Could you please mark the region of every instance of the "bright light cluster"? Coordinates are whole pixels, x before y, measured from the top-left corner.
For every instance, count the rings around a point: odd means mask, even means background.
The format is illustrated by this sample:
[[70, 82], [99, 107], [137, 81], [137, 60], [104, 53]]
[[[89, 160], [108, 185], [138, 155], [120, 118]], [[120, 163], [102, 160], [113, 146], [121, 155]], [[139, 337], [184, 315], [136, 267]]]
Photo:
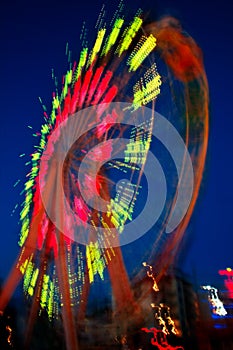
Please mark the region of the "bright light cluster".
[[156, 38], [151, 34], [149, 37], [143, 36], [142, 37], [130, 56], [127, 62], [130, 68], [128, 69], [131, 71], [136, 71], [144, 60], [152, 52], [156, 45]]
[[219, 270], [219, 274], [226, 277], [224, 281], [224, 284], [226, 288], [228, 297], [229, 299], [233, 299], [233, 270], [229, 267], [225, 269], [227, 270]]
[[138, 193], [136, 186], [136, 185], [131, 184], [130, 182], [127, 183], [123, 181], [118, 186], [116, 195], [114, 199], [111, 199], [110, 204], [108, 207], [108, 211], [107, 216], [111, 218], [110, 219], [113, 225], [118, 229], [119, 233], [123, 233], [124, 225], [127, 220], [132, 221], [132, 215], [135, 203], [136, 196]]
[[95, 243], [91, 242], [90, 245], [88, 245], [86, 249], [87, 267], [88, 265], [89, 279], [90, 283], [94, 282], [94, 277], [97, 273], [103, 281], [104, 278], [104, 275], [103, 275], [106, 264], [102, 253], [99, 247], [97, 242]]
[[161, 84], [162, 84], [160, 75], [157, 72], [156, 68], [156, 64], [153, 64], [147, 71], [144, 75], [140, 80], [140, 81], [136, 83], [133, 89], [134, 93], [134, 99], [133, 104], [135, 109], [147, 104], [155, 99], [160, 92], [160, 88]]
[[97, 56], [101, 48], [103, 41], [106, 30], [107, 29], [102, 29], [98, 31], [97, 38], [93, 48], [90, 56], [88, 62], [89, 67], [93, 62]]
[[147, 276], [152, 279], [153, 283], [153, 285], [152, 289], [156, 292], [160, 291], [159, 290], [156, 280], [154, 276], [153, 270], [152, 266], [148, 264], [145, 262], [142, 263], [142, 264], [147, 270]]
[[141, 330], [147, 333], [153, 333], [153, 337], [151, 340], [151, 344], [159, 349], [176, 350], [183, 350], [185, 349], [181, 346], [173, 346], [168, 342], [167, 335], [162, 331], [156, 328], [142, 328]]
[[117, 52], [119, 56], [125, 51], [128, 50], [128, 49], [137, 33], [139, 30], [143, 22], [141, 18], [139, 17], [135, 17], [131, 25], [126, 28], [123, 33], [123, 37], [121, 42], [118, 47], [116, 51]]
[[[52, 71], [52, 76], [55, 82], [55, 90], [52, 95], [52, 105], [50, 115], [40, 99], [43, 110], [44, 122], [39, 132], [32, 134], [40, 139], [35, 151], [31, 155], [31, 168], [22, 192], [25, 196], [20, 215], [21, 229], [19, 244], [22, 249], [22, 253], [17, 267], [24, 276], [24, 291], [28, 296], [33, 297], [36, 290], [40, 301], [41, 310], [46, 310], [50, 318], [58, 313], [59, 308], [63, 305], [59, 282], [58, 272], [56, 266], [60, 251], [59, 233], [55, 226], [46, 213], [42, 202], [40, 186], [45, 187], [48, 175], [46, 171], [39, 182], [40, 162], [46, 148], [46, 159], [47, 169], [51, 168], [51, 160], [58, 140], [53, 141], [52, 146], [48, 147], [48, 141], [52, 133], [56, 129], [73, 114], [89, 106], [96, 106], [96, 118], [99, 123], [92, 137], [98, 141], [110, 138], [109, 131], [117, 116], [115, 111], [110, 115], [105, 113], [105, 104], [117, 101], [124, 96], [128, 96], [127, 100], [131, 100], [130, 112], [155, 100], [160, 91], [161, 80], [155, 65], [150, 63], [149, 57], [156, 45], [156, 39], [153, 35], [145, 36], [141, 29], [143, 22], [141, 11], [137, 12], [130, 24], [126, 23], [125, 17], [122, 13], [122, 5], [115, 14], [110, 29], [106, 24], [102, 25], [103, 21], [102, 14], [98, 20], [98, 30], [92, 49], [88, 48], [83, 38], [83, 44], [78, 61], [71, 64], [71, 55], [67, 44], [66, 51], [69, 66], [66, 73], [62, 79], [62, 87], [59, 93], [57, 79]], [[94, 220], [91, 211], [79, 195], [70, 195], [73, 200], [72, 207], [78, 217], [82, 216], [82, 220], [77, 220], [77, 225], [82, 231], [82, 224], [87, 222], [96, 228], [97, 241], [91, 240], [82, 250], [72, 239], [64, 238], [65, 249], [64, 258], [67, 264], [70, 299], [72, 305], [78, 304], [82, 299], [83, 286], [85, 282], [84, 270], [88, 275], [88, 283], [94, 283], [95, 276], [104, 279], [104, 270], [115, 256], [114, 250], [111, 246], [112, 228], [116, 229], [118, 233], [122, 233], [126, 222], [132, 220], [136, 200], [139, 193], [142, 170], [145, 163], [151, 140], [150, 124], [144, 129], [144, 125], [132, 129], [129, 141], [126, 147], [123, 160], [117, 160], [108, 163], [111, 168], [115, 168], [129, 175], [134, 173], [135, 179], [133, 183], [123, 182], [118, 186], [114, 198], [110, 198], [108, 207], [105, 215], [99, 214]], [[99, 195], [103, 188], [100, 179], [91, 178], [91, 174], [86, 174], [85, 181], [89, 196]], [[104, 249], [100, 248], [98, 232], [98, 224], [107, 229], [104, 239], [108, 248]], [[97, 157], [104, 156], [107, 149], [103, 149]], [[75, 178], [72, 187], [78, 190]], [[84, 144], [81, 151], [86, 152]], [[153, 123], [153, 115], [149, 123]], [[108, 151], [111, 157], [111, 147]], [[35, 245], [34, 250], [29, 247]], [[87, 139], [86, 145], [90, 144]]]
[[208, 286], [204, 286], [200, 287], [204, 290], [207, 290], [208, 294], [208, 300], [211, 306], [213, 314], [215, 314], [219, 316], [225, 316], [227, 313], [226, 309], [225, 309], [223, 304], [221, 300], [219, 299], [218, 294], [218, 290], [215, 288], [211, 286], [207, 285]]
[[[168, 341], [167, 336], [172, 334], [177, 336], [179, 332], [176, 328], [175, 323], [171, 317], [170, 311], [170, 307], [163, 303], [161, 303], [158, 305], [154, 303], [151, 303], [151, 306], [154, 312], [155, 323], [155, 327], [149, 328], [141, 328], [141, 330], [147, 333], [153, 333], [153, 337], [151, 340], [151, 344], [158, 347], [158, 349], [176, 349], [183, 350], [183, 346], [174, 346], [170, 345]], [[156, 280], [154, 275], [152, 266], [146, 262], [141, 263], [147, 270], [147, 276], [152, 279], [153, 283], [153, 288], [154, 292], [158, 292], [159, 290]]]
[[113, 27], [112, 31], [108, 37], [107, 41], [103, 49], [102, 55], [107, 55], [110, 50], [112, 46], [114, 46], [120, 33], [120, 31], [124, 22], [125, 21], [121, 18], [117, 18], [113, 26]]

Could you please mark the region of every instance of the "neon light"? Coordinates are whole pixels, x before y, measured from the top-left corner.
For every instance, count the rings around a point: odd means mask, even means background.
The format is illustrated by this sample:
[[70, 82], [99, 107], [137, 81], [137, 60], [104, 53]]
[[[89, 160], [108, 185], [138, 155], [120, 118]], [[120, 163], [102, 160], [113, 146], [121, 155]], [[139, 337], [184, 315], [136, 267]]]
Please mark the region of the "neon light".
[[141, 328], [141, 330], [147, 333], [153, 333], [153, 338], [151, 339], [151, 343], [153, 346], [157, 346], [158, 349], [180, 350], [184, 350], [185, 349], [181, 346], [174, 346], [174, 347], [168, 343], [167, 337], [165, 333], [162, 331], [155, 328]]
[[153, 273], [153, 269], [151, 265], [150, 265], [145, 262], [143, 262], [142, 265], [147, 268], [147, 276], [153, 280], [153, 285], [152, 289], [156, 292], [160, 291], [159, 290], [156, 280]]
[[120, 32], [120, 30], [124, 22], [124, 20], [120, 18], [117, 18], [113, 26], [113, 27], [112, 31], [108, 37], [101, 55], [107, 55], [113, 45], [115, 44]]
[[77, 102], [79, 98], [81, 86], [81, 79], [79, 78], [75, 83], [74, 88], [73, 95], [71, 99], [70, 106], [70, 112], [73, 114], [75, 112], [77, 104]]
[[103, 273], [106, 265], [104, 260], [103, 255], [100, 250], [97, 242], [95, 243], [91, 242], [86, 248], [86, 256], [90, 283], [94, 283], [94, 276], [98, 273], [100, 277], [103, 281], [104, 279]]
[[12, 328], [8, 325], [7, 324], [6, 329], [8, 332], [8, 334], [7, 341], [11, 348], [12, 346], [13, 348], [12, 338], [11, 340], [12, 336]]
[[139, 17], [135, 17], [134, 20], [131, 25], [126, 28], [123, 34], [123, 38], [121, 43], [118, 47], [116, 51], [119, 56], [121, 56], [122, 53], [127, 50], [132, 42], [133, 39], [140, 28], [142, 24], [143, 20]]
[[64, 100], [64, 99], [66, 96], [68, 92], [68, 87], [71, 83], [72, 82], [72, 78], [73, 72], [71, 68], [66, 74], [64, 80], [65, 80], [61, 96], [61, 100], [60, 101]]
[[49, 319], [51, 319], [53, 315], [53, 311], [54, 301], [53, 303], [54, 297], [54, 284], [51, 280], [49, 283], [49, 294], [47, 307]]
[[101, 102], [102, 103], [108, 103], [112, 102], [116, 95], [117, 95], [118, 91], [118, 90], [117, 86], [113, 85], [107, 92], [105, 96]]
[[97, 38], [91, 53], [90, 57], [88, 61], [88, 66], [90, 66], [93, 62], [95, 59], [101, 48], [101, 47], [106, 30], [107, 29], [102, 29], [98, 31]]
[[53, 100], [52, 104], [54, 109], [55, 109], [59, 108], [60, 104], [58, 96], [54, 97], [53, 96]]
[[153, 64], [148, 70], [140, 81], [136, 83], [133, 89], [134, 93], [134, 98], [133, 102], [134, 108], [135, 110], [140, 107], [147, 104], [156, 98], [160, 92], [160, 85], [162, 84], [160, 75], [157, 73], [155, 64]]
[[152, 52], [156, 45], [156, 38], [151, 34], [149, 37], [143, 36], [141, 38], [135, 49], [134, 49], [127, 62], [128, 65], [130, 66], [129, 71], [136, 71], [141, 64], [151, 52]]
[[138, 164], [144, 164], [149, 147], [149, 142], [137, 141], [130, 141], [128, 145], [127, 143], [127, 149], [124, 151], [125, 155], [124, 161], [128, 163], [129, 162], [135, 163]]
[[28, 214], [30, 209], [29, 205], [26, 205], [26, 207], [25, 205], [20, 213], [20, 220], [23, 220]]
[[219, 274], [223, 276], [226, 276], [226, 279], [224, 280], [224, 284], [227, 290], [228, 298], [233, 299], [233, 270], [229, 267], [225, 269], [227, 270], [219, 270]]
[[22, 265], [20, 267], [20, 271], [23, 275], [25, 273], [26, 269], [29, 259], [26, 259]]
[[20, 239], [18, 243], [21, 248], [23, 245], [24, 244], [29, 232], [29, 218], [25, 218], [22, 222], [21, 230]]
[[34, 266], [32, 262], [30, 260], [27, 265], [25, 271], [23, 286], [24, 287], [24, 291], [27, 292], [28, 288], [29, 288], [30, 282], [32, 275]]
[[73, 77], [75, 83], [76, 80], [77, 81], [81, 74], [82, 70], [84, 67], [86, 63], [88, 52], [88, 48], [83, 48], [80, 54], [80, 57], [78, 65], [76, 69]]
[[207, 290], [208, 296], [208, 300], [210, 304], [212, 309], [212, 313], [217, 315], [220, 316], [225, 316], [227, 313], [221, 300], [219, 299], [218, 294], [218, 290], [215, 288], [211, 286], [207, 285], [208, 286], [204, 286], [200, 287], [204, 290]]
[[178, 331], [175, 326], [175, 322], [172, 319], [170, 315], [170, 307], [162, 303], [159, 304], [160, 310], [160, 317], [161, 315], [161, 310], [163, 313], [163, 318], [165, 322], [166, 326], [166, 327], [168, 334], [173, 333], [175, 335], [179, 334], [178, 333]]
[[46, 307], [48, 298], [49, 290], [49, 275], [44, 274], [43, 278], [43, 282], [41, 294], [40, 304], [42, 309], [44, 309]]
[[65, 120], [67, 118], [70, 111], [71, 100], [70, 93], [68, 92], [64, 100], [64, 105], [63, 110], [61, 116], [62, 114], [62, 120]]
[[[160, 349], [164, 348], [169, 349], [184, 349], [179, 346], [174, 348], [168, 343], [167, 336], [172, 333], [177, 336], [178, 332], [175, 326], [175, 322], [172, 319], [170, 313], [170, 307], [162, 303], [158, 305], [151, 303], [151, 307], [153, 308], [156, 328], [142, 328], [142, 330], [148, 333], [153, 333], [154, 337], [151, 340], [151, 344], [156, 346]], [[159, 290], [156, 280], [153, 273], [153, 269], [151, 265], [150, 265], [143, 261], [142, 265], [147, 268], [147, 276], [152, 279], [153, 285], [152, 289], [156, 292], [160, 291]], [[159, 334], [159, 336], [156, 335]]]
[[83, 84], [81, 88], [80, 94], [80, 98], [78, 102], [78, 107], [80, 107], [80, 109], [83, 105], [85, 98], [87, 94], [88, 88], [91, 80], [92, 74], [92, 69], [89, 69], [86, 73]]
[[110, 219], [113, 225], [118, 229], [119, 233], [122, 233], [124, 226], [125, 222], [128, 220], [132, 221], [132, 216], [133, 210], [135, 203], [135, 196], [138, 192], [135, 191], [136, 185], [134, 185], [130, 183], [125, 183], [123, 180], [119, 186], [118, 185], [117, 192], [115, 198], [110, 200], [110, 205], [107, 206], [108, 208], [107, 216], [111, 218]]
[[105, 92], [108, 86], [113, 75], [113, 73], [112, 72], [108, 70], [105, 75], [101, 82], [100, 83], [94, 97], [94, 102], [93, 100], [92, 105], [94, 105], [98, 104], [102, 96]]
[[28, 288], [28, 293], [31, 297], [34, 293], [34, 290], [37, 280], [39, 272], [39, 269], [37, 268], [33, 271], [29, 287]]
[[90, 86], [88, 93], [87, 104], [91, 102], [91, 100], [95, 92], [97, 86], [99, 82], [104, 69], [104, 67], [102, 66], [98, 68], [97, 68], [94, 75], [92, 80]]

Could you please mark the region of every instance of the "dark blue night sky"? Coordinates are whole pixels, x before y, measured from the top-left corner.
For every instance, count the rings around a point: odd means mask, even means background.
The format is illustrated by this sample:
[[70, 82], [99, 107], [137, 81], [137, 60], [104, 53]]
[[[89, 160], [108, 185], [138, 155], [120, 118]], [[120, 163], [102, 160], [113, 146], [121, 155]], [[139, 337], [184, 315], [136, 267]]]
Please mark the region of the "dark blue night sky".
[[[18, 1], [3, 1], [0, 6], [1, 62], [0, 66], [1, 88], [1, 115], [0, 138], [1, 159], [0, 182], [1, 193], [0, 200], [1, 233], [0, 256], [0, 277], [5, 278], [19, 251], [17, 243], [20, 229], [18, 223], [18, 212], [11, 217], [11, 213], [16, 203], [21, 203], [20, 191], [27, 171], [24, 164], [30, 157], [19, 158], [21, 153], [31, 154], [36, 140], [31, 136], [32, 130], [26, 127], [30, 124], [35, 132], [43, 122], [42, 111], [38, 95], [49, 108], [54, 84], [51, 78], [51, 69], [55, 68], [55, 74], [60, 78], [66, 69], [65, 45], [68, 40], [75, 59], [79, 52], [79, 37], [83, 21], [85, 19], [87, 28], [93, 28], [102, 5], [102, 1], [64, 1], [49, 1], [36, 2]], [[139, 7], [150, 9], [153, 15], [171, 14], [178, 17], [186, 31], [193, 37], [202, 49], [210, 88], [210, 137], [206, 169], [200, 195], [188, 234], [183, 245], [183, 252], [180, 259], [180, 264], [184, 271], [195, 275], [198, 283], [218, 283], [217, 273], [220, 268], [233, 267], [233, 237], [232, 233], [233, 221], [233, 163], [232, 159], [233, 143], [233, 132], [232, 101], [233, 97], [232, 80], [232, 22], [232, 2], [225, 0], [219, 2], [191, 1], [148, 1], [130, 0], [125, 2], [129, 9]], [[105, 5], [114, 10], [119, 2], [114, 0]], [[13, 188], [14, 184], [18, 179], [22, 180], [21, 187]], [[87, 34], [93, 39], [92, 30]], [[136, 12], [132, 9], [132, 15]]]

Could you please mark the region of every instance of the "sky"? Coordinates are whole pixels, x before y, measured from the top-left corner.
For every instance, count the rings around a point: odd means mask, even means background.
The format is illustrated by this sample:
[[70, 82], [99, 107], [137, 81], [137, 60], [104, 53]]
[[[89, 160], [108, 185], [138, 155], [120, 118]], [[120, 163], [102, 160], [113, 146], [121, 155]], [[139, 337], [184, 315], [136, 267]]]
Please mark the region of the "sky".
[[[20, 249], [17, 244], [20, 230], [18, 223], [18, 212], [11, 216], [14, 206], [22, 201], [19, 193], [22, 187], [14, 188], [15, 182], [20, 178], [22, 185], [29, 168], [24, 166], [29, 157], [19, 158], [21, 153], [31, 154], [36, 141], [32, 136], [32, 130], [26, 126], [31, 125], [34, 132], [38, 131], [43, 120], [41, 106], [38, 99], [38, 95], [49, 108], [54, 85], [50, 75], [52, 67], [59, 78], [66, 70], [65, 46], [68, 40], [74, 56], [79, 54], [79, 36], [84, 19], [88, 28], [93, 28], [103, 1], [46, 1], [34, 2], [30, 1], [4, 1], [0, 4], [0, 38], [1, 46], [0, 67], [1, 87], [0, 102], [1, 109], [0, 142], [1, 155], [0, 184], [1, 193], [0, 198], [1, 239], [0, 250], [0, 278], [5, 279]], [[206, 168], [200, 194], [192, 220], [182, 247], [182, 252], [179, 260], [181, 268], [186, 272], [194, 274], [198, 283], [218, 283], [217, 276], [218, 270], [233, 266], [233, 237], [232, 233], [233, 221], [233, 164], [232, 153], [233, 149], [232, 86], [232, 66], [233, 58], [231, 42], [233, 32], [232, 27], [232, 1], [208, 2], [197, 0], [192, 4], [188, 1], [179, 1], [125, 0], [126, 7], [133, 10], [140, 7], [151, 10], [152, 15], [170, 14], [179, 17], [184, 28], [196, 41], [202, 50], [210, 89], [210, 135]], [[119, 1], [107, 2], [107, 7], [115, 9]], [[91, 29], [87, 35], [92, 36]]]

